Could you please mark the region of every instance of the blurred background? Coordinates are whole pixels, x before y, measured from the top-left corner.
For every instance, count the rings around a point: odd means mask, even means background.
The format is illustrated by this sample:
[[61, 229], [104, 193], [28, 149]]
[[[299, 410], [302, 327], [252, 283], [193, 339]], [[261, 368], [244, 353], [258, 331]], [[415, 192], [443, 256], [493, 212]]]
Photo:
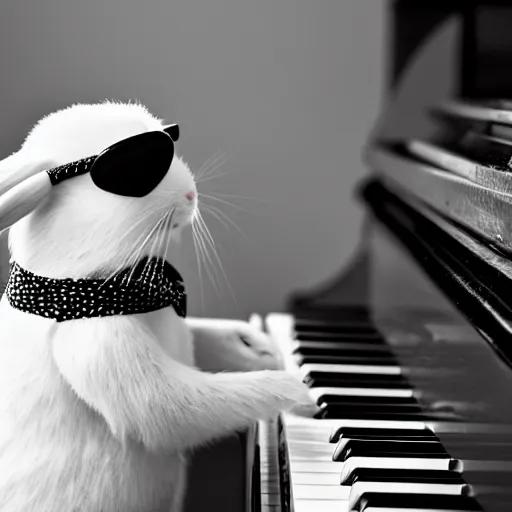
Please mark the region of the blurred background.
[[[169, 123], [179, 122], [182, 134], [176, 150], [197, 171], [209, 157], [219, 156], [222, 166], [198, 186], [199, 192], [216, 198], [204, 197], [204, 203], [213, 207], [213, 214], [203, 207], [203, 215], [212, 234], [223, 270], [214, 256], [199, 278], [190, 228], [186, 233], [175, 263], [186, 279], [190, 315], [243, 318], [254, 312], [282, 311], [290, 292], [314, 286], [333, 276], [350, 259], [359, 241], [362, 212], [353, 197], [355, 183], [366, 173], [360, 154], [378, 115], [385, 86], [384, 64], [386, 60], [385, 19], [386, 1], [352, 0], [180, 0], [89, 0], [83, 2], [64, 0], [3, 0], [0, 10], [0, 113], [0, 158], [18, 149], [30, 127], [42, 116], [73, 103], [137, 99]], [[1, 277], [6, 278], [8, 259], [4, 236], [0, 252]]]

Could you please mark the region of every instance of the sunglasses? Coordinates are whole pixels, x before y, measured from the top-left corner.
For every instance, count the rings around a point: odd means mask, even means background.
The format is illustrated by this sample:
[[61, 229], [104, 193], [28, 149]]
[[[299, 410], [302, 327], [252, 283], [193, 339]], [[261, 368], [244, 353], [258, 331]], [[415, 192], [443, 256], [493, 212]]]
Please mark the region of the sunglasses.
[[[143, 197], [155, 189], [162, 180], [170, 168], [174, 155], [174, 143], [179, 139], [179, 127], [176, 123], [165, 127], [162, 131], [152, 131], [136, 135], [120, 141], [108, 147], [99, 154], [47, 170], [52, 186], [68, 179], [89, 172], [95, 185], [102, 190], [118, 195], [132, 197]], [[141, 167], [146, 171], [141, 173]]]

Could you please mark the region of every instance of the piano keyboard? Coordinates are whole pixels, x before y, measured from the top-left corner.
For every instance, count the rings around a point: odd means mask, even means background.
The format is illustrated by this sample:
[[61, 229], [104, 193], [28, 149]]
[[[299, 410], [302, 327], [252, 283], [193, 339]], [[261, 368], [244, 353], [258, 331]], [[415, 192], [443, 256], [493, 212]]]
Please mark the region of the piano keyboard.
[[[453, 459], [436, 436], [435, 431], [454, 432], [464, 419], [450, 412], [425, 411], [415, 400], [413, 391], [401, 373], [400, 367], [382, 338], [365, 318], [353, 318], [349, 309], [347, 318], [335, 324], [315, 321], [297, 320], [288, 315], [273, 314], [266, 317], [266, 329], [277, 345], [286, 370], [300, 376], [308, 385], [319, 408], [315, 414], [298, 411], [283, 414], [273, 422], [260, 423], [261, 512], [421, 512], [482, 510], [471, 487], [463, 478], [464, 461]], [[468, 425], [468, 436], [478, 436], [479, 425]]]

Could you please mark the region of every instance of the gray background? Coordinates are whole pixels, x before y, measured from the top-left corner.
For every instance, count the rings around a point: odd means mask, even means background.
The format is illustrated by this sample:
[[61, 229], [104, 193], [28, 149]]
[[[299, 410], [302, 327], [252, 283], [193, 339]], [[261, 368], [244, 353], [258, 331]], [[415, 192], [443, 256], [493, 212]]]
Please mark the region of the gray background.
[[[218, 290], [204, 274], [202, 293], [198, 278], [190, 231], [186, 235], [176, 263], [188, 283], [190, 314], [242, 318], [254, 311], [264, 313], [281, 309], [290, 291], [311, 287], [334, 275], [353, 253], [359, 238], [361, 210], [352, 197], [355, 183], [366, 172], [359, 155], [378, 114], [384, 88], [385, 36], [384, 1], [356, 0], [188, 0], [179, 1], [95, 0], [79, 1], [59, 0], [3, 0], [0, 9], [0, 155], [5, 156], [18, 148], [30, 126], [43, 115], [74, 102], [138, 99], [157, 115], [180, 125], [183, 134], [177, 149], [194, 169], [218, 151], [227, 153], [227, 162], [218, 172], [227, 174], [199, 184], [200, 192], [250, 196], [258, 200], [227, 198], [248, 212], [211, 200], [205, 201], [222, 209], [246, 235], [224, 227], [210, 215], [204, 214], [216, 243], [233, 295], [217, 265], [215, 271]], [[5, 246], [1, 258], [6, 265]]]

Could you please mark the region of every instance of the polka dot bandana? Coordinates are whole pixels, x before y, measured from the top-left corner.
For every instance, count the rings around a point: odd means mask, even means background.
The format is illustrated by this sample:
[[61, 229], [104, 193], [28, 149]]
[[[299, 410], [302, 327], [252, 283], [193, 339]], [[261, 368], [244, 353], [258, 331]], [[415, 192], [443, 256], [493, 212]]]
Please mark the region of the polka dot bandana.
[[12, 264], [6, 291], [7, 298], [12, 307], [25, 312], [53, 319], [59, 322], [76, 319], [120, 315], [140, 314], [161, 309], [172, 305], [179, 316], [186, 317], [186, 294], [182, 278], [175, 268], [163, 259], [157, 258], [144, 258], [136, 266], [126, 268], [109, 279], [54, 279], [38, 276], [24, 269], [16, 263]]

